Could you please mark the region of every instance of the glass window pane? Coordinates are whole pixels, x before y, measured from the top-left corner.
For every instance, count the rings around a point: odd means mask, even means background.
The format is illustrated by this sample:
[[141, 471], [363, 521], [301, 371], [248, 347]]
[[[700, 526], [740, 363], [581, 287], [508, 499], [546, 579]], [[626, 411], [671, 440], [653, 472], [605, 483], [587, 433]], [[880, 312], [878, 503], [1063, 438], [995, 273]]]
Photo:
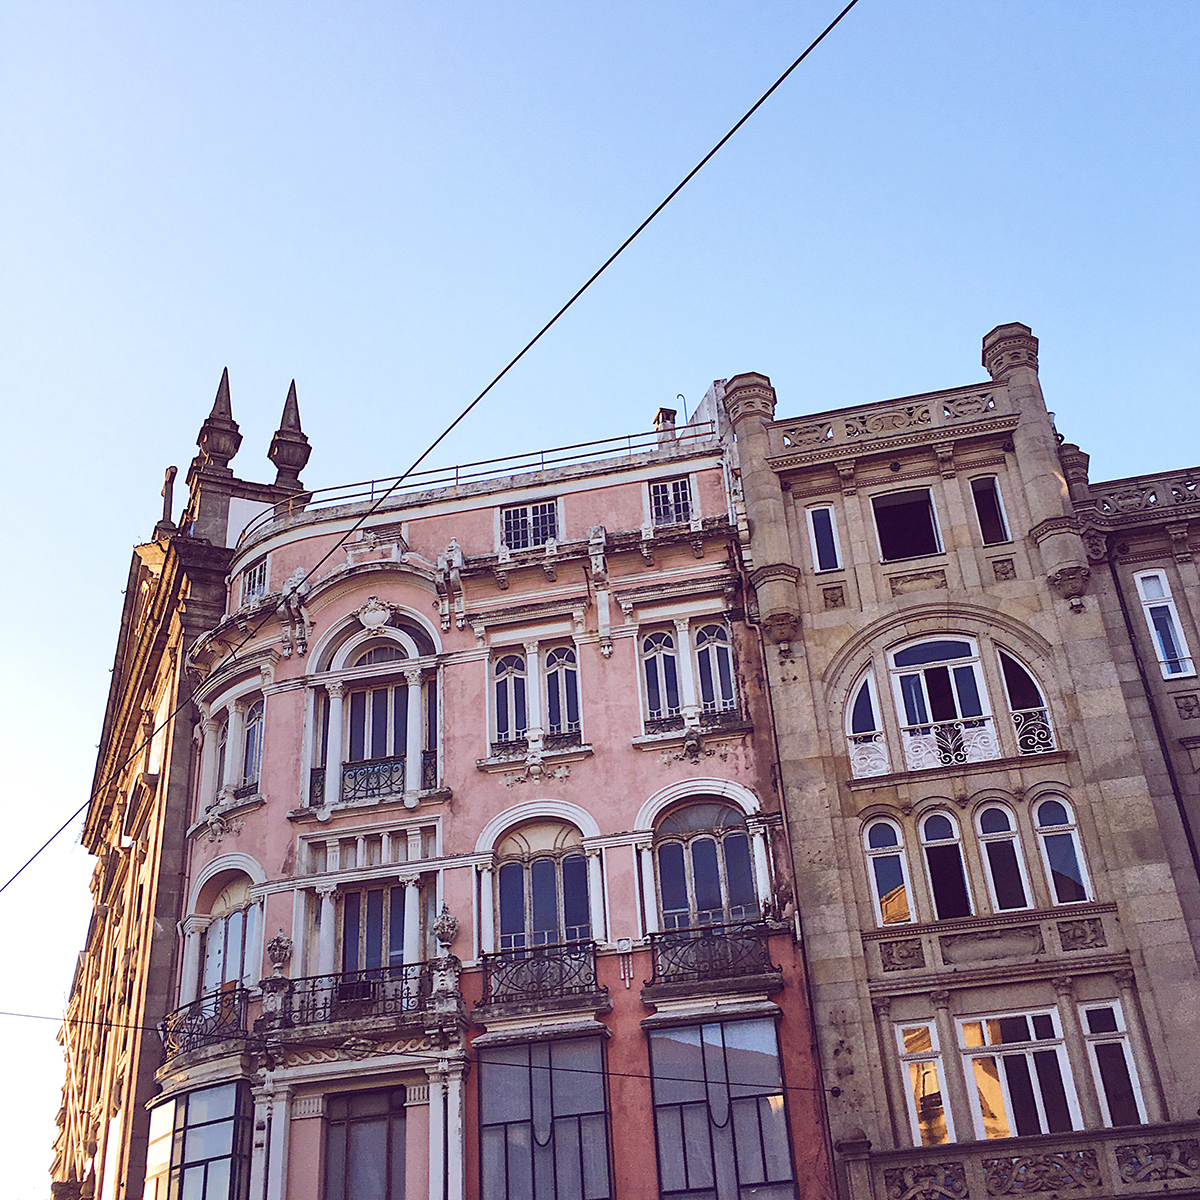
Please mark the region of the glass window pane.
[[348, 892], [343, 895], [343, 960], [342, 971], [351, 972], [360, 970], [360, 908], [361, 894], [357, 892]]
[[713, 1156], [707, 1107], [702, 1104], [693, 1104], [682, 1107], [684, 1151], [690, 1188], [711, 1188], [714, 1182]]
[[1017, 1136], [1036, 1135], [1043, 1132], [1038, 1115], [1027, 1058], [1023, 1055], [1006, 1055], [1002, 1058]]
[[204, 1182], [206, 1168], [201, 1165], [184, 1170], [182, 1177], [182, 1189], [180, 1194], [181, 1200], [206, 1200]]
[[1024, 710], [1043, 707], [1044, 703], [1039, 690], [1027, 671], [1008, 655], [1000, 653], [1000, 660], [1010, 707], [1014, 710]]
[[365, 759], [366, 717], [366, 694], [363, 690], [350, 693], [350, 708], [349, 761], [359, 761]]
[[1046, 801], [1038, 806], [1038, 825], [1044, 827], [1066, 825], [1070, 823], [1070, 819], [1064, 805], [1057, 801]]
[[704, 1077], [700, 1043], [700, 1032], [698, 1027], [682, 1027], [651, 1032], [653, 1090], [654, 1102], [659, 1105], [704, 1100]]
[[684, 867], [684, 847], [678, 843], [666, 843], [658, 848], [657, 852], [659, 872], [659, 883], [664, 915], [668, 913], [687, 912], [688, 905]]
[[985, 834], [1008, 832], [1012, 829], [1010, 818], [1004, 810], [997, 808], [989, 808], [982, 813], [980, 820], [980, 831]]
[[656, 1112], [656, 1129], [661, 1182], [663, 1192], [685, 1191], [687, 1185], [683, 1144], [682, 1110], [678, 1107], [659, 1107]]
[[352, 1123], [348, 1127], [347, 1189], [352, 1200], [388, 1200], [386, 1186], [387, 1140], [387, 1119]]
[[509, 1193], [510, 1200], [533, 1198], [533, 1179], [531, 1127], [527, 1124], [508, 1126], [506, 1139]]
[[851, 733], [876, 732], [877, 726], [868, 682], [864, 680], [859, 690], [853, 706], [851, 725]]
[[1118, 1028], [1115, 1011], [1110, 1007], [1088, 1009], [1086, 1013], [1088, 1032], [1093, 1034], [1111, 1032], [1116, 1032]]
[[742, 1184], [757, 1184], [765, 1181], [765, 1169], [760, 1139], [758, 1112], [759, 1098], [750, 1098], [734, 1102], [732, 1106], [732, 1117], [737, 1158], [738, 1178]]
[[828, 509], [812, 509], [811, 514], [814, 537], [817, 549], [817, 562], [818, 570], [831, 570], [838, 566], [832, 523], [832, 512]]
[[970, 915], [971, 908], [958, 845], [927, 846], [925, 852], [928, 865], [937, 918], [941, 921]]
[[1010, 1129], [1000, 1081], [997, 1060], [992, 1057], [975, 1057], [972, 1062], [977, 1093], [982, 1115], [985, 1139], [1006, 1138], [1010, 1136]]
[[567, 940], [579, 940], [590, 936], [590, 925], [587, 864], [584, 855], [574, 855], [564, 860], [562, 865], [563, 883], [563, 908], [565, 929]]
[[583, 1200], [582, 1176], [580, 1156], [579, 1125], [575, 1119], [555, 1120], [552, 1141], [544, 1147], [535, 1146], [535, 1167], [538, 1177], [538, 1200], [543, 1196], [556, 1200]]
[[[508, 1195], [505, 1162], [505, 1131], [503, 1126], [483, 1128], [481, 1135], [481, 1172], [482, 1192], [484, 1200], [507, 1200]], [[329, 1200], [344, 1200], [340, 1195]]]
[[1151, 606], [1149, 612], [1159, 646], [1160, 657], [1171, 673], [1179, 673], [1184, 669], [1181, 660], [1180, 642], [1170, 608], [1166, 606]]
[[498, 740], [507, 740], [513, 736], [513, 731], [511, 727], [508, 700], [508, 685], [506, 680], [498, 680], [495, 685], [497, 734]]
[[680, 705], [678, 688], [676, 660], [674, 654], [662, 656], [661, 661], [663, 667], [665, 696], [668, 708], [672, 715], [678, 712]]
[[701, 838], [692, 841], [690, 848], [692, 864], [694, 890], [698, 914], [720, 912], [722, 905], [716, 842], [709, 838]]
[[881, 822], [870, 827], [867, 840], [868, 846], [872, 848], [881, 848], [899, 845], [899, 837], [895, 829], [889, 824]]
[[900, 856], [875, 856], [871, 861], [875, 877], [877, 895], [880, 906], [882, 924], [888, 924], [906, 922], [910, 920], [910, 911], [908, 903]]
[[959, 712], [962, 717], [975, 717], [981, 715], [983, 710], [974, 668], [970, 666], [953, 667], [953, 677], [959, 705]]
[[395, 966], [403, 963], [405, 887], [392, 887], [390, 891], [389, 903], [388, 966]]
[[1134, 1125], [1141, 1123], [1124, 1047], [1121, 1042], [1099, 1043], [1094, 1047], [1103, 1089], [1110, 1114], [1111, 1122], [1114, 1126]]
[[951, 686], [949, 669], [936, 665], [927, 669], [924, 673], [924, 678], [932, 716], [935, 721], [955, 720], [959, 715]]
[[908, 1063], [911, 1091], [922, 1145], [938, 1145], [949, 1140], [945, 1112], [936, 1063], [932, 1061]]
[[994, 1044], [1008, 1044], [1024, 1042], [1031, 1040], [1029, 1023], [1027, 1017], [1023, 1015], [1009, 1017], [990, 1019], [988, 1023], [990, 1041]]
[[407, 729], [407, 708], [408, 692], [406, 686], [398, 686], [392, 690], [393, 717], [392, 731], [392, 754], [401, 755], [406, 753]]
[[557, 1117], [593, 1112], [602, 1112], [604, 1108], [604, 1080], [600, 1039], [558, 1041], [552, 1045], [552, 1081], [554, 1113]]
[[499, 883], [499, 902], [501, 934], [521, 934], [525, 929], [524, 886], [524, 870], [519, 863], [508, 863], [501, 866], [498, 873]]
[[371, 694], [371, 726], [370, 757], [375, 758], [387, 756], [388, 708], [388, 689], [374, 689]]
[[1061, 1071], [1058, 1053], [1052, 1050], [1034, 1052], [1033, 1058], [1049, 1132], [1070, 1131], [1073, 1127]]
[[775, 1028], [772, 1021], [764, 1019], [728, 1022], [723, 1025], [730, 1090], [734, 1096], [758, 1094], [779, 1091], [782, 1087]]
[[902, 1029], [903, 1054], [915, 1054], [932, 1052], [933, 1047], [931, 1030], [926, 1026]]
[[189, 1127], [185, 1135], [183, 1163], [192, 1163], [219, 1156], [232, 1154], [233, 1148], [234, 1121], [230, 1120], [223, 1120], [213, 1124], [203, 1125], [193, 1128]]
[[528, 1066], [528, 1047], [523, 1045], [503, 1047], [495, 1047], [480, 1051], [479, 1059], [480, 1073], [480, 1089], [482, 1106], [481, 1119], [484, 1124], [530, 1120]]
[[698, 657], [702, 706], [711, 711], [716, 706], [710, 648], [706, 647], [699, 652]]
[[997, 491], [996, 480], [991, 477], [972, 480], [972, 489], [974, 501], [984, 545], [991, 545], [1007, 541], [1008, 536], [1001, 513]]
[[1002, 910], [1025, 908], [1027, 903], [1023, 882], [1021, 878], [1015, 848], [1011, 840], [988, 842], [984, 844], [996, 898], [997, 909]]
[[1076, 853], [1073, 835], [1069, 833], [1042, 835], [1050, 865], [1051, 879], [1056, 898], [1059, 903], [1066, 903], [1087, 900], [1087, 895], [1082, 873]]
[[926, 819], [923, 826], [924, 836], [927, 841], [936, 841], [954, 838], [954, 826], [948, 818], [941, 814], [934, 814]]
[[1049, 1014], [1035, 1014], [1032, 1018], [1034, 1037], [1038, 1039], [1049, 1039], [1056, 1037], [1053, 1019]]
[[326, 1169], [325, 1173], [326, 1187], [326, 1200], [348, 1200], [345, 1189], [346, 1147], [346, 1125], [331, 1125], [328, 1129], [326, 1144]]
[[550, 940], [556, 940], [559, 927], [559, 913], [556, 865], [551, 859], [537, 859], [530, 867], [533, 932], [543, 934], [552, 935]]
[[757, 902], [749, 840], [746, 835], [738, 833], [726, 835], [723, 842], [730, 905], [748, 908], [756, 908]]
[[1167, 594], [1162, 575], [1152, 574], [1141, 577], [1140, 582], [1143, 595], [1147, 600], [1165, 598]]
[[230, 1196], [230, 1181], [232, 1161], [229, 1157], [209, 1162], [205, 1184], [205, 1200], [227, 1200]]
[[896, 653], [893, 660], [897, 667], [915, 666], [972, 657], [973, 653], [971, 645], [965, 641], [949, 640], [936, 640], [909, 647]]
[[778, 1094], [759, 1098], [759, 1112], [764, 1152], [764, 1169], [768, 1180], [789, 1180], [793, 1177], [788, 1144], [786, 1110], [783, 1094]]
[[567, 718], [568, 722], [572, 727], [576, 727], [580, 723], [578, 690], [578, 679], [576, 669], [566, 669], [563, 674], [565, 685]]
[[525, 736], [527, 727], [525, 680], [523, 676], [513, 678], [514, 736], [521, 737]]
[[927, 724], [929, 719], [920, 675], [913, 674], [900, 676], [901, 692], [905, 710], [905, 719], [908, 726]]
[[580, 1137], [583, 1168], [583, 1200], [606, 1200], [610, 1195], [608, 1144], [606, 1119], [602, 1114], [580, 1118]]
[[384, 894], [382, 889], [372, 889], [366, 893], [366, 950], [364, 966], [368, 969], [378, 968], [383, 965], [383, 902]]
[[405, 1192], [406, 1137], [406, 1124], [403, 1109], [392, 1116], [390, 1123], [391, 1189], [389, 1200], [404, 1200]]
[[224, 982], [240, 980], [242, 972], [244, 938], [243, 938], [246, 915], [244, 910], [229, 914], [226, 925], [227, 931], [224, 970]]

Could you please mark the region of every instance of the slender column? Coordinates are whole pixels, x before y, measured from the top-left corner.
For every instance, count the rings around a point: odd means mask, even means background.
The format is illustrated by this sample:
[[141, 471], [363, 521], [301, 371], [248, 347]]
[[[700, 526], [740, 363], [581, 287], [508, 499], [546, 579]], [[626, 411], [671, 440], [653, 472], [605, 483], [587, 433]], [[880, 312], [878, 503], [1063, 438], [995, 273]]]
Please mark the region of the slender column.
[[317, 974], [322, 975], [330, 975], [335, 973], [337, 902], [337, 886], [330, 884], [325, 884], [316, 889], [321, 902], [321, 912], [318, 949]]
[[955, 1027], [949, 1011], [949, 991], [937, 990], [929, 994], [934, 1007], [939, 1046], [945, 1074], [945, 1085], [957, 1140], [971, 1140], [974, 1136], [974, 1126], [969, 1101], [962, 1057], [960, 1053]]
[[324, 806], [329, 807], [339, 803], [341, 796], [342, 756], [343, 752], [343, 703], [344, 685], [339, 681], [332, 681], [326, 684], [326, 689], [329, 700], [329, 710], [326, 770], [324, 785]]
[[[905, 1082], [902, 1077], [903, 1068], [898, 1060], [895, 1034], [890, 1015], [891, 997], [876, 997], [871, 1001], [876, 1020], [876, 1031], [882, 1052], [884, 1076], [888, 1095], [893, 1143], [898, 1147], [912, 1141], [907, 1118], [908, 1109], [905, 1092]], [[946, 1055], [943, 1048], [942, 1063], [942, 1073], [945, 1074]], [[956, 1129], [961, 1140], [965, 1133]], [[901, 1127], [906, 1135], [901, 1135]]]
[[753, 821], [750, 825], [750, 832], [756, 885], [760, 906], [765, 906], [773, 897], [765, 826], [759, 821]]
[[1118, 987], [1125, 1024], [1149, 1123], [1159, 1123], [1168, 1119], [1152, 1053], [1146, 1039], [1135, 987], [1134, 971], [1120, 969], [1113, 974]]
[[216, 767], [217, 741], [221, 724], [210, 716], [205, 716], [202, 721], [203, 740], [202, 745], [198, 806], [201, 811], [213, 804], [220, 781], [215, 779]]
[[1070, 977], [1057, 977], [1052, 980], [1057, 999], [1057, 1008], [1065, 1042], [1070, 1069], [1074, 1078], [1085, 1128], [1101, 1128], [1103, 1124], [1099, 1102], [1096, 1092], [1081, 1028], [1073, 981]]
[[221, 783], [222, 790], [239, 786], [241, 782], [242, 758], [244, 749], [243, 738], [244, 710], [239, 702], [234, 702], [229, 705], [224, 774]]
[[183, 921], [184, 941], [179, 1000], [179, 1006], [187, 1005], [199, 997], [200, 950], [203, 932], [210, 923], [210, 917], [192, 914]]
[[586, 855], [588, 870], [588, 881], [590, 918], [593, 940], [603, 941], [607, 938], [604, 903], [603, 875], [600, 848], [587, 848]]
[[447, 1119], [446, 1142], [447, 1151], [445, 1200], [464, 1200], [464, 1141], [465, 1129], [463, 1115], [463, 1082], [467, 1064], [461, 1062], [448, 1064], [446, 1076], [447, 1098]]
[[421, 673], [419, 669], [405, 672], [407, 688], [407, 710], [405, 756], [405, 781], [406, 807], [415, 806], [417, 794], [422, 790], [422, 714]]
[[287, 1200], [288, 1146], [290, 1130], [291, 1102], [291, 1088], [285, 1085], [276, 1085], [273, 1090], [271, 1104], [270, 1140], [265, 1200]]
[[254, 1108], [253, 1140], [252, 1144], [249, 1193], [251, 1197], [263, 1197], [266, 1185], [267, 1141], [271, 1107], [269, 1093], [266, 1088], [255, 1088], [252, 1092]]
[[420, 948], [420, 876], [415, 873], [400, 876], [400, 883], [405, 887], [404, 906], [404, 927], [403, 960], [405, 964], [419, 962], [423, 958]]
[[641, 868], [643, 912], [643, 927], [647, 934], [658, 931], [657, 910], [653, 854], [651, 843], [647, 842], [638, 847]]
[[527, 737], [530, 743], [541, 740], [544, 736], [543, 705], [539, 643], [535, 640], [524, 643], [526, 676]]
[[685, 725], [693, 727], [699, 725], [701, 708], [697, 687], [693, 661], [689, 619], [679, 618], [674, 621], [676, 631], [677, 659], [681, 697], [681, 711]]
[[307, 973], [308, 907], [305, 889], [297, 888], [293, 892], [292, 934], [293, 949], [289, 972], [293, 978], [304, 977]]
[[444, 1066], [439, 1065], [428, 1069], [429, 1100], [429, 1200], [445, 1200], [445, 1101], [446, 1071]]
[[495, 953], [495, 911], [493, 871], [490, 867], [479, 867], [480, 917], [480, 948], [482, 953]]

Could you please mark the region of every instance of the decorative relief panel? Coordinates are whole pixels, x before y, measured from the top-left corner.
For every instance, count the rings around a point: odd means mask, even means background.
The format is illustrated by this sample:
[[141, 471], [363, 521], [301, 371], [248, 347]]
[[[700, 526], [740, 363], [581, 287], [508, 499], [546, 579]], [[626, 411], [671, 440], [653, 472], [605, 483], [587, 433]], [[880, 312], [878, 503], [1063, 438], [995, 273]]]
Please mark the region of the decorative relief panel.
[[840, 585], [823, 588], [823, 593], [824, 607], [827, 609], [835, 609], [845, 607], [845, 600], [844, 587]]
[[1085, 1188], [1098, 1186], [1101, 1180], [1096, 1151], [1090, 1147], [1082, 1150], [1023, 1156], [986, 1159], [982, 1162], [987, 1192], [992, 1196], [1024, 1194]]
[[1010, 558], [1004, 558], [1000, 559], [992, 560], [992, 564], [995, 580], [998, 582], [1008, 581], [1016, 578], [1016, 573], [1014, 560]]
[[892, 971], [922, 968], [926, 965], [923, 944], [919, 938], [880, 942], [879, 947], [883, 971]]
[[1156, 1142], [1121, 1145], [1116, 1148], [1116, 1157], [1122, 1181], [1132, 1184], [1161, 1181], [1177, 1178], [1200, 1178], [1200, 1142], [1193, 1139], [1171, 1142]]
[[970, 1193], [966, 1180], [964, 1167], [960, 1162], [918, 1164], [914, 1166], [885, 1170], [884, 1177], [887, 1200], [966, 1200]]
[[948, 964], [956, 965], [1011, 958], [1028, 957], [1042, 953], [1044, 949], [1044, 942], [1040, 927], [1035, 925], [975, 931], [967, 933], [941, 936], [939, 940], [943, 961]]
[[1178, 694], [1173, 696], [1179, 717], [1183, 720], [1200, 719], [1200, 694], [1193, 693], [1189, 694]]
[[1102, 920], [1098, 918], [1084, 918], [1058, 922], [1057, 927], [1060, 943], [1064, 952], [1076, 951], [1104, 947], [1108, 944]]
[[946, 589], [948, 587], [946, 575], [943, 570], [932, 570], [923, 572], [893, 576], [889, 579], [892, 595], [897, 596], [908, 593], [926, 590]]

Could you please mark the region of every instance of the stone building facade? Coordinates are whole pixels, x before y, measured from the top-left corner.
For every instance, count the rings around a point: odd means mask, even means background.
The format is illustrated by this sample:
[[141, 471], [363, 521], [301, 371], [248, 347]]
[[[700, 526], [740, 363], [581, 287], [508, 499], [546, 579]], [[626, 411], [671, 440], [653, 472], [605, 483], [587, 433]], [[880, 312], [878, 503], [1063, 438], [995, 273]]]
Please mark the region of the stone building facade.
[[963, 1200], [1047, 1192], [1060, 1195], [1200, 1194], [1200, 981], [1195, 953], [1197, 776], [1200, 712], [1196, 699], [1197, 579], [1191, 548], [1200, 511], [1197, 473], [1089, 484], [1086, 456], [1058, 435], [1037, 381], [1037, 340], [1024, 325], [1004, 325], [983, 339], [984, 383], [784, 421], [767, 378], [745, 374], [716, 386], [736, 436], [732, 481], [752, 606], [771, 643], [765, 658], [840, 1195], [852, 1200]]

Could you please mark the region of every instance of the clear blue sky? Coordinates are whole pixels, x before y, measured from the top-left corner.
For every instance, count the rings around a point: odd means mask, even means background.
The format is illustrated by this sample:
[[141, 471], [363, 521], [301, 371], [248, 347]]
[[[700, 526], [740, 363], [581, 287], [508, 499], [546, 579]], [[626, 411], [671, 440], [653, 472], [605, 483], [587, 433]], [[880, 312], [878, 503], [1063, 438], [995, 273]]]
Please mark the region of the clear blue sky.
[[[838, 2], [681, 3], [271, 2], [191, 5], [48, 1], [0, 6], [0, 377], [3, 381], [0, 500], [6, 558], [0, 653], [5, 825], [3, 876], [87, 794], [131, 545], [151, 533], [164, 466], [185, 468], [223, 367], [230, 367], [234, 413], [245, 436], [238, 472], [270, 479], [265, 451], [293, 376], [314, 452], [305, 480], [311, 487], [395, 473], [540, 325], [833, 15]], [[754, 368], [773, 377], [783, 416], [979, 380], [979, 338], [996, 323], [1021, 319], [1041, 337], [1042, 380], [1061, 431], [1093, 454], [1093, 479], [1196, 464], [1197, 240], [1198, 6], [1191, 0], [866, 0], [435, 458], [439, 464], [635, 431], [680, 393], [694, 406], [711, 380]], [[88, 916], [87, 858], [66, 838], [0, 898], [4, 1009], [58, 1013]], [[0, 1100], [8, 1197], [41, 1200], [62, 1070], [51, 1024], [3, 1019], [10, 1081]]]

